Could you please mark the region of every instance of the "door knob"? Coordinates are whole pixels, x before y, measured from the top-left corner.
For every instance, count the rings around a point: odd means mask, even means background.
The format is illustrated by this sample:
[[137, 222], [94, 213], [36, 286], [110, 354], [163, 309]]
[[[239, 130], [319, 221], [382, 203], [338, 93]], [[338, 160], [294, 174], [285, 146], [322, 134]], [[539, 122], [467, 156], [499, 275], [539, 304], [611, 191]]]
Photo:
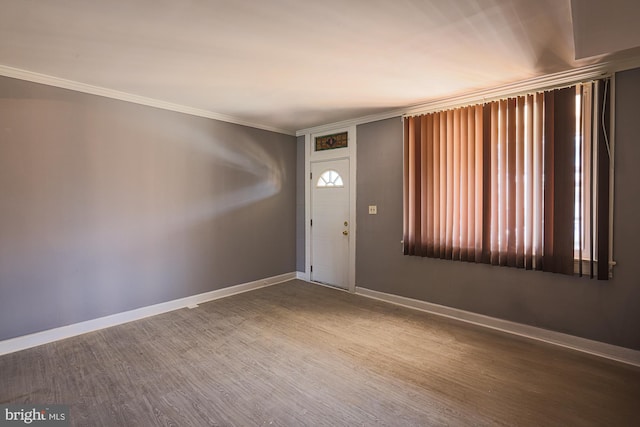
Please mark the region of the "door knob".
[[345, 230], [341, 233], [346, 236], [348, 235], [348, 231], [346, 230]]

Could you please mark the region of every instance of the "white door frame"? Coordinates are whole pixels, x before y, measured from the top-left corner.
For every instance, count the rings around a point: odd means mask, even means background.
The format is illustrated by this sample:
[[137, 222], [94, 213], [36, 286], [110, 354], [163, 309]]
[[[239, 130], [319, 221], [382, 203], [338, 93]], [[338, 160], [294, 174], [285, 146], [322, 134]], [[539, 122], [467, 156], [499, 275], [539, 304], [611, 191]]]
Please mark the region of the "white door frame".
[[[355, 293], [355, 262], [357, 226], [356, 221], [356, 126], [334, 128], [316, 133], [305, 133], [305, 140], [305, 280], [309, 281], [311, 277], [311, 229], [310, 225], [311, 217], [311, 162], [344, 158], [349, 159], [349, 177], [350, 181], [349, 208], [349, 230], [350, 234], [349, 245], [348, 276], [348, 292]], [[315, 137], [348, 131], [348, 147], [317, 152], [314, 147]]]

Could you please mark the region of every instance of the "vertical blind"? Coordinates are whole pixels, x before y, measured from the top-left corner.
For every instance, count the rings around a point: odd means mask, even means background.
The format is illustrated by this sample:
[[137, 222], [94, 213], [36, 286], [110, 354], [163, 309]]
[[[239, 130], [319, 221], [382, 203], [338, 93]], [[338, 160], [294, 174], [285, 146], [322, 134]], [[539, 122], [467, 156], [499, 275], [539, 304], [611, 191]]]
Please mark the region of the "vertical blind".
[[571, 274], [584, 274], [602, 279], [608, 278], [609, 213], [608, 196], [609, 163], [606, 128], [602, 124], [608, 122], [606, 82], [601, 81], [581, 84], [571, 87], [405, 118], [404, 123], [404, 254], [485, 263]]

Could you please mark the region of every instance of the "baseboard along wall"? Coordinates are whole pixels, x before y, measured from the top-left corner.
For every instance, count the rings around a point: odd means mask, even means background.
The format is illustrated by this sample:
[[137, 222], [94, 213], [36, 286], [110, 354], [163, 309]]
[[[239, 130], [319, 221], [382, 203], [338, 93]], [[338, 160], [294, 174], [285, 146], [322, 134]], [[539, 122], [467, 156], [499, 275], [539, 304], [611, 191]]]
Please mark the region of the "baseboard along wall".
[[65, 326], [31, 334], [0, 341], [0, 355], [7, 354], [71, 337], [148, 317], [184, 308], [195, 308], [199, 304], [237, 294], [269, 286], [296, 278], [296, 273], [292, 272], [237, 285], [157, 304]]
[[[377, 291], [357, 286], [355, 294], [405, 307], [508, 333], [564, 347], [627, 364], [640, 367], [640, 351], [617, 346], [505, 320], [423, 301]], [[195, 295], [74, 324], [0, 341], [0, 355], [7, 354], [71, 337], [183, 308], [194, 308], [199, 304], [237, 294], [273, 285], [294, 279], [307, 280], [303, 272], [292, 272]]]
[[635, 366], [640, 367], [640, 351], [635, 350], [596, 341], [505, 320], [423, 301], [372, 290], [361, 287], [356, 287], [356, 294], [366, 297], [425, 312], [500, 331], [556, 345]]

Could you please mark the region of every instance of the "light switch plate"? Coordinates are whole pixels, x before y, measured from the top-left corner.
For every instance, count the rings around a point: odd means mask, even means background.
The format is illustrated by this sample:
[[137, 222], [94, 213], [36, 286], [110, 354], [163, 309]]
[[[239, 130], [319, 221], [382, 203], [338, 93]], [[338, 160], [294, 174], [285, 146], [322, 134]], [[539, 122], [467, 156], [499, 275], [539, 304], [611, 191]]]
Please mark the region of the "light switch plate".
[[369, 214], [372, 215], [376, 215], [377, 213], [377, 206], [375, 205], [369, 205]]

